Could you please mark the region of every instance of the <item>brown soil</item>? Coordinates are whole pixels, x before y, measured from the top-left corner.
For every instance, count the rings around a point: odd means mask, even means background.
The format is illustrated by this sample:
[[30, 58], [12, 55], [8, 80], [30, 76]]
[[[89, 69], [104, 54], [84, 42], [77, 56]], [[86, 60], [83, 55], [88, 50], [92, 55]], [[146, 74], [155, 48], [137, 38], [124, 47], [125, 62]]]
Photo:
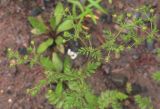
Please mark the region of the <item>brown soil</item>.
[[[43, 78], [43, 72], [41, 68], [37, 66], [32, 69], [24, 65], [19, 66], [14, 68], [10, 68], [8, 59], [6, 57], [6, 49], [9, 48], [16, 50], [21, 46], [25, 46], [27, 47], [31, 37], [30, 28], [27, 21], [27, 17], [32, 9], [32, 5], [35, 6], [35, 2], [26, 4], [23, 0], [17, 0], [16, 2], [11, 1], [4, 4], [0, 4], [0, 109], [53, 109], [53, 107], [47, 103], [47, 101], [41, 93], [36, 97], [32, 97], [26, 94], [26, 89], [33, 87], [39, 80]], [[120, 59], [113, 59], [107, 66], [111, 66], [112, 68], [111, 72], [114, 74], [118, 74], [125, 75], [131, 83], [135, 83], [139, 84], [147, 90], [141, 94], [145, 96], [150, 96], [155, 107], [155, 109], [160, 109], [160, 88], [151, 78], [152, 73], [156, 71], [160, 70], [160, 62], [154, 54], [146, 52], [144, 44], [140, 48], [135, 48], [131, 51], [126, 51], [122, 54]], [[113, 83], [108, 83], [108, 77], [101, 68], [89, 79], [89, 83], [92, 85], [95, 92], [97, 94], [107, 89], [118, 88], [115, 86], [111, 84]], [[128, 7], [137, 5], [137, 1], [141, 1], [142, 5], [146, 0], [133, 0], [134, 4], [125, 6]], [[132, 56], [135, 53], [139, 53], [140, 57], [138, 60], [133, 59]], [[134, 105], [128, 105], [128, 109], [136, 109]], [[119, 2], [115, 2], [115, 5], [120, 6]], [[123, 92], [126, 87], [121, 87]], [[94, 34], [99, 34], [99, 32]], [[130, 1], [132, 0], [127, 0]]]
[[29, 42], [30, 36], [30, 30], [27, 21], [27, 15], [29, 12], [28, 7], [21, 2], [19, 1], [14, 2], [10, 1], [11, 2], [7, 2], [7, 4], [1, 4], [0, 9], [0, 109], [52, 109], [52, 107], [48, 104], [46, 99], [43, 96], [31, 97], [27, 94], [26, 93], [26, 89], [33, 87], [39, 80], [43, 78], [43, 74], [40, 67], [36, 67], [32, 69], [28, 67], [24, 66], [20, 66], [17, 68], [9, 68], [9, 63], [6, 57], [6, 50], [7, 48], [11, 48], [17, 50], [17, 48], [23, 46], [27, 46]]

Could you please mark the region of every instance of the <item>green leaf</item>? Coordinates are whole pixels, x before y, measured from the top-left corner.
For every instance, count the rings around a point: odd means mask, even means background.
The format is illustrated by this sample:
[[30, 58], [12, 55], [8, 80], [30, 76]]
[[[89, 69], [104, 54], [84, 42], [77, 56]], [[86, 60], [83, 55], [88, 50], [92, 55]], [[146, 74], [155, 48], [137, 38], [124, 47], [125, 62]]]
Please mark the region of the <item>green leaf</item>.
[[34, 34], [39, 35], [47, 32], [47, 27], [43, 21], [42, 19], [38, 19], [30, 16], [29, 18], [28, 16], [28, 20], [34, 29], [33, 31], [35, 31], [32, 33], [36, 33]]
[[85, 94], [85, 98], [88, 104], [88, 108], [91, 109], [96, 109], [98, 104], [97, 103], [97, 97], [93, 94], [90, 92], [92, 91], [88, 92], [90, 91], [86, 91]]
[[135, 102], [136, 102], [140, 109], [153, 109], [153, 105], [152, 107], [150, 98], [146, 97], [142, 97], [139, 95], [137, 95], [133, 98], [135, 98]]
[[72, 109], [74, 106], [76, 99], [76, 97], [74, 97], [78, 94], [74, 92], [71, 93], [67, 95], [66, 93], [65, 101], [64, 104], [63, 109]]
[[55, 71], [60, 72], [61, 72], [63, 68], [63, 64], [62, 61], [57, 53], [54, 52], [52, 55], [52, 60]]
[[55, 41], [57, 45], [61, 45], [61, 44], [65, 43], [65, 39], [63, 38], [64, 37], [58, 36]]
[[97, 25], [96, 19], [93, 12], [90, 12], [91, 18], [95, 25], [96, 23]]
[[106, 13], [106, 9], [105, 11], [99, 4], [100, 1], [101, 3], [101, 0], [88, 0], [90, 4], [89, 7], [92, 7], [93, 6], [101, 11], [101, 12]]
[[56, 47], [58, 51], [62, 54], [63, 54], [65, 53], [65, 49], [64, 44], [60, 44], [62, 45], [57, 45]]
[[45, 95], [48, 100], [50, 104], [55, 105], [56, 95], [53, 90], [48, 90], [46, 94], [47, 95]]
[[26, 92], [32, 95], [32, 96], [36, 96], [40, 91], [42, 87], [46, 85], [47, 81], [45, 80], [40, 80], [39, 82], [34, 88], [26, 90], [28, 91]]
[[98, 62], [94, 62], [96, 63], [89, 62], [86, 66], [85, 70], [85, 74], [88, 76], [89, 76], [95, 72], [96, 70], [100, 65], [100, 63]]
[[68, 0], [69, 3], [73, 3], [72, 4], [77, 6], [81, 11], [82, 13], [84, 11], [83, 6], [79, 1], [72, 0]]
[[41, 57], [40, 60], [41, 65], [47, 70], [54, 70], [54, 67], [52, 61], [47, 57]]
[[40, 44], [37, 50], [37, 53], [41, 54], [41, 53], [45, 52], [47, 48], [53, 44], [53, 39], [49, 39], [51, 38], [48, 39]]
[[59, 97], [62, 95], [63, 90], [63, 86], [62, 82], [59, 82], [57, 85], [55, 92], [56, 96]]
[[57, 30], [58, 33], [72, 29], [74, 25], [73, 22], [73, 20], [66, 20], [61, 24], [60, 24]]
[[54, 31], [56, 27], [56, 20], [54, 16], [53, 15], [50, 19], [50, 21], [49, 21], [51, 26]]
[[54, 13], [56, 24], [56, 26], [60, 23], [64, 14], [64, 10], [63, 6], [61, 2], [59, 2], [56, 7]]
[[89, 56], [95, 59], [100, 60], [102, 57], [101, 51], [99, 50], [97, 50], [91, 47], [82, 47], [79, 49], [79, 53], [83, 55]]
[[79, 2], [81, 1], [72, 0], [68, 0], [68, 2], [73, 4], [72, 8], [72, 12], [74, 16], [77, 16], [77, 12], [79, 12], [79, 8], [80, 10], [83, 14], [84, 10], [83, 5]]
[[[119, 103], [119, 102], [124, 100], [128, 98], [129, 97], [125, 94], [121, 92], [114, 90], [108, 90], [106, 91], [101, 93], [101, 94], [98, 100], [99, 108], [102, 109], [108, 108], [110, 105], [115, 109], [116, 107], [121, 107]], [[122, 108], [118, 108], [120, 109]]]
[[109, 4], [112, 4], [112, 0], [108, 0]]
[[75, 91], [80, 92], [81, 91], [80, 88], [80, 83], [77, 81], [69, 81], [68, 84], [69, 89]]
[[155, 81], [160, 82], [160, 72], [157, 72], [153, 73], [152, 77]]
[[71, 71], [71, 61], [69, 57], [67, 55], [64, 60], [64, 72], [65, 74], [69, 73], [73, 73]]
[[58, 109], [62, 109], [64, 102], [60, 100], [57, 104], [56, 107]]

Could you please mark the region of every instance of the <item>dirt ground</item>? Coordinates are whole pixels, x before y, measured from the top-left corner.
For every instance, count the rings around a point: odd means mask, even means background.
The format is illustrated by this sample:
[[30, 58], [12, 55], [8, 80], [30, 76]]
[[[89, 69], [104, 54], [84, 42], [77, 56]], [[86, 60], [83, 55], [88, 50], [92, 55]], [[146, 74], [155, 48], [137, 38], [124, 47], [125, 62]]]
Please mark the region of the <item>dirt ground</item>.
[[15, 50], [22, 46], [27, 46], [29, 42], [30, 36], [30, 30], [27, 21], [27, 14], [28, 14], [30, 10], [28, 9], [26, 5], [19, 1], [15, 2], [11, 1], [10, 3], [4, 5], [4, 4], [0, 6], [0, 109], [53, 109], [47, 102], [47, 100], [42, 96], [35, 97], [30, 97], [30, 96], [26, 94], [26, 89], [29, 88], [33, 87], [35, 83], [36, 83], [41, 79], [43, 78], [43, 74], [41, 68], [37, 67], [37, 68], [30, 69], [29, 67], [24, 66], [20, 66], [17, 68], [9, 68], [9, 62], [6, 57], [6, 49], [9, 48], [15, 49]]
[[[39, 80], [43, 78], [43, 70], [38, 66], [31, 69], [27, 66], [23, 65], [13, 68], [9, 68], [9, 62], [6, 56], [6, 49], [9, 48], [16, 50], [20, 47], [23, 46], [27, 47], [32, 36], [30, 33], [30, 27], [27, 21], [27, 16], [30, 15], [30, 12], [35, 5], [35, 2], [28, 3], [21, 0], [14, 1], [14, 0], [4, 4], [2, 4], [2, 0], [0, 7], [0, 109], [53, 109], [53, 106], [49, 105], [41, 92], [37, 97], [32, 97], [26, 94], [26, 89], [33, 87]], [[152, 73], [160, 70], [160, 60], [155, 54], [148, 51], [143, 43], [139, 48], [135, 48], [131, 51], [126, 51], [121, 54], [121, 58], [112, 60], [109, 64], [103, 65], [107, 68], [108, 72], [113, 74], [111, 75], [120, 75], [124, 77], [127, 77], [129, 82], [138, 84], [143, 90], [139, 92], [142, 95], [151, 97], [151, 101], [152, 101], [156, 109], [160, 109], [160, 89], [159, 85], [154, 82], [151, 78]], [[103, 68], [99, 68], [99, 70], [88, 80], [91, 85], [97, 94], [106, 89], [111, 89], [116, 88], [124, 91], [125, 87], [118, 87], [109, 80], [108, 74], [104, 73], [105, 72]], [[133, 7], [140, 3], [144, 4], [142, 3], [149, 0], [125, 0], [130, 3], [128, 6]], [[134, 105], [129, 101], [125, 109], [136, 109]], [[115, 5], [120, 6], [119, 2], [115, 2]], [[135, 59], [135, 55], [139, 57]], [[96, 28], [102, 28], [101, 26]], [[103, 24], [99, 24], [100, 26]]]

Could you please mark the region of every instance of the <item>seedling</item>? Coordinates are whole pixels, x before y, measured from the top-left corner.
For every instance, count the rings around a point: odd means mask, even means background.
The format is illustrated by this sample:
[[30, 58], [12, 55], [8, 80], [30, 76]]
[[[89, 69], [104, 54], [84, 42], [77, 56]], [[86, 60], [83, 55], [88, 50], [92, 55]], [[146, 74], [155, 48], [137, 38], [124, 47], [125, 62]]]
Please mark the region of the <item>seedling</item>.
[[152, 78], [159, 83], [160, 81], [160, 72], [158, 71], [154, 73], [153, 72]]
[[151, 103], [151, 99], [147, 97], [143, 97], [139, 95], [136, 95], [135, 97], [135, 101], [139, 107], [141, 109], [153, 109], [153, 107]]

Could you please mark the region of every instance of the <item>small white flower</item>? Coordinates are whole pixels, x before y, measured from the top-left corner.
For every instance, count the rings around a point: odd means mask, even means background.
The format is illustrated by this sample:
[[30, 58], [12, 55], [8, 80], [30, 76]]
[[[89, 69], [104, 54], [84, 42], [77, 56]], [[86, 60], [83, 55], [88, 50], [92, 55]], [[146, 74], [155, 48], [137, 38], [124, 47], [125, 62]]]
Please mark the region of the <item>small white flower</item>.
[[72, 57], [70, 58], [74, 60], [74, 58], [75, 60], [78, 55], [79, 54], [75, 53], [69, 57]]
[[72, 49], [68, 49], [67, 53], [70, 57], [70, 58], [74, 60], [75, 58], [76, 60], [76, 58], [78, 55], [79, 54], [73, 51], [70, 50]]
[[72, 53], [71, 49], [68, 49], [67, 53], [69, 56], [73, 54]]
[[0, 90], [0, 93], [3, 94], [4, 92], [4, 90]]

